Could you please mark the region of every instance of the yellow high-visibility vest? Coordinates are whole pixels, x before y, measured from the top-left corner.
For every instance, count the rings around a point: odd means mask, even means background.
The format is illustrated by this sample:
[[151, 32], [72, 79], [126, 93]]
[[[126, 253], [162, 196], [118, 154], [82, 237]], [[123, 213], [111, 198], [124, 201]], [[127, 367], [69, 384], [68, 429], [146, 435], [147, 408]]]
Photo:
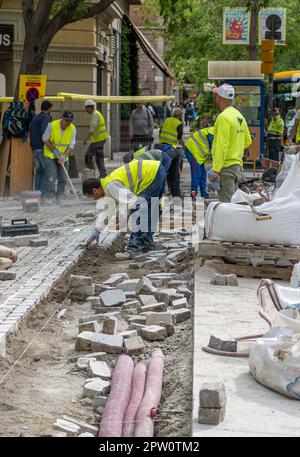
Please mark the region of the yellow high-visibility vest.
[[[69, 146], [70, 146], [75, 128], [74, 124], [70, 124], [63, 132], [61, 135], [61, 125], [60, 127], [61, 120], [56, 120], [52, 122], [52, 131], [50, 139], [49, 139], [55, 148], [63, 155]], [[51, 159], [55, 159], [56, 157], [54, 153], [45, 145], [44, 148], [44, 157]], [[69, 160], [67, 156], [65, 161]]]
[[187, 141], [185, 145], [194, 157], [199, 164], [210, 162], [212, 157], [209, 142], [207, 137], [209, 134], [214, 135], [214, 127], [207, 127], [209, 128], [204, 128], [196, 131]]
[[[296, 142], [297, 144], [300, 143], [300, 110], [297, 113], [297, 114], [299, 117], [297, 120], [298, 120], [297, 130], [296, 135]], [[295, 122], [297, 122], [296, 120]]]
[[94, 113], [98, 114], [99, 119], [96, 131], [93, 134], [91, 138], [91, 143], [95, 143], [103, 141], [107, 139], [108, 135], [106, 128], [105, 121], [103, 115], [97, 110], [96, 110], [92, 113], [90, 121], [90, 129], [93, 130], [93, 115]]
[[173, 145], [171, 146], [177, 147], [178, 143], [178, 133], [177, 129], [179, 125], [182, 125], [182, 121], [174, 117], [169, 117], [171, 118], [166, 118], [161, 129], [159, 140], [160, 143], [163, 143]]
[[115, 170], [108, 176], [100, 180], [104, 193], [106, 193], [106, 188], [108, 184], [114, 181], [119, 181], [127, 188], [136, 195], [138, 195], [144, 190], [151, 185], [155, 178], [157, 174], [160, 163], [161, 162], [149, 160], [145, 161], [137, 160], [132, 160], [131, 162], [124, 165]]
[[271, 137], [277, 137], [280, 139], [282, 136], [284, 132], [284, 123], [283, 119], [279, 116], [279, 117], [276, 116], [270, 123], [269, 127], [268, 128], [268, 136]]

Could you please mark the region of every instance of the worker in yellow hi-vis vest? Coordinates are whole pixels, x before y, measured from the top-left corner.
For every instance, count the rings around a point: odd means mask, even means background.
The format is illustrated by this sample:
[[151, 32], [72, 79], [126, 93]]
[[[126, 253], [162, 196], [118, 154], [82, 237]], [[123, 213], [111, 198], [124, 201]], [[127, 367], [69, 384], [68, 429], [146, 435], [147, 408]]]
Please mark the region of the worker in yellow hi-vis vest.
[[[76, 144], [76, 128], [73, 122], [74, 117], [72, 112], [68, 111], [65, 111], [61, 119], [49, 123], [42, 138], [44, 143], [45, 176], [44, 203], [50, 203], [54, 197], [56, 197], [56, 201], [59, 205], [64, 197], [65, 187], [67, 180], [62, 164], [67, 171], [69, 167], [69, 156]], [[56, 187], [56, 180], [57, 182], [57, 190]]]
[[96, 165], [97, 165], [101, 178], [106, 177], [107, 173], [104, 162], [104, 146], [108, 135], [104, 118], [100, 111], [97, 110], [95, 102], [92, 100], [87, 100], [84, 104], [85, 110], [90, 116], [90, 129], [88, 134], [84, 142], [85, 145], [90, 140], [90, 145], [86, 152], [85, 161], [87, 168], [93, 169], [93, 156], [95, 156]]
[[[160, 200], [164, 192], [166, 176], [166, 168], [159, 161], [153, 160], [134, 160], [118, 168], [105, 178], [101, 179], [93, 178], [88, 179], [83, 182], [83, 194], [96, 200], [106, 197], [112, 198], [117, 204], [126, 205], [131, 214], [138, 210], [139, 212], [136, 224], [132, 227], [132, 231], [127, 249], [130, 251], [143, 252], [155, 249], [153, 241], [153, 233], [155, 232], [159, 217], [160, 207]], [[89, 239], [86, 244], [90, 244], [94, 240], [99, 240], [101, 228], [97, 219], [98, 225]], [[125, 212], [123, 207], [122, 217]]]

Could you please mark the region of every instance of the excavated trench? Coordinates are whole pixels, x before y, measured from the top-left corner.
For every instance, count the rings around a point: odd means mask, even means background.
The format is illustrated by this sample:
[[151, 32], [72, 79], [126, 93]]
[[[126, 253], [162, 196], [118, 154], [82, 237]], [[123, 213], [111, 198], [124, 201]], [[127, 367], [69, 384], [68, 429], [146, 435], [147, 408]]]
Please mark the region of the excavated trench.
[[[78, 319], [93, 314], [89, 304], [83, 301], [74, 301], [70, 299], [67, 284], [69, 274], [64, 280], [57, 284], [48, 298], [38, 305], [33, 313], [24, 320], [19, 329], [11, 338], [7, 346], [7, 358], [0, 360], [0, 409], [1, 413], [0, 436], [18, 436], [22, 427], [28, 427], [28, 435], [37, 436], [54, 435], [58, 432], [53, 429], [53, 423], [65, 414], [98, 426], [101, 419], [99, 412], [95, 412], [92, 402], [82, 398], [83, 384], [88, 375], [83, 371], [78, 370], [75, 363], [78, 355], [75, 350], [75, 339], [78, 333]], [[160, 347], [165, 355], [165, 366], [161, 407], [155, 426], [155, 436], [160, 437], [191, 436], [192, 394], [192, 320], [190, 319], [176, 326], [176, 333], [165, 340], [151, 343], [145, 341], [145, 355], [134, 357], [135, 361], [149, 360], [153, 347]], [[94, 283], [101, 283], [114, 273], [127, 272], [130, 278], [138, 278], [150, 273], [167, 271], [151, 266], [136, 270], [128, 268], [131, 261], [121, 261], [115, 258], [115, 252], [121, 249], [123, 241], [119, 242], [107, 252], [88, 251], [70, 273], [91, 276]], [[194, 259], [190, 258], [169, 271], [187, 273], [192, 270]], [[117, 356], [108, 355], [108, 364], [113, 369]], [[56, 311], [66, 309], [63, 317], [59, 318]], [[188, 307], [192, 308], [193, 294]], [[190, 284], [191, 291], [194, 285]]]

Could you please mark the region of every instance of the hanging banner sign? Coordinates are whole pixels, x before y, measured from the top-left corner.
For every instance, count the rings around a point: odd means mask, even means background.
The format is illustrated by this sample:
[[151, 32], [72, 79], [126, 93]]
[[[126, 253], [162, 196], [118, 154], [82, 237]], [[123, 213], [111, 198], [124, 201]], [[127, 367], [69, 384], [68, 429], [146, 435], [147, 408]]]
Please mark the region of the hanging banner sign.
[[20, 75], [20, 80], [19, 99], [25, 102], [30, 102], [39, 99], [45, 98], [46, 94], [47, 75]]
[[238, 44], [249, 45], [250, 18], [250, 12], [245, 8], [223, 8], [223, 44]]
[[266, 39], [270, 39], [274, 40], [277, 45], [286, 45], [286, 8], [267, 8], [260, 10], [259, 15], [259, 41]]

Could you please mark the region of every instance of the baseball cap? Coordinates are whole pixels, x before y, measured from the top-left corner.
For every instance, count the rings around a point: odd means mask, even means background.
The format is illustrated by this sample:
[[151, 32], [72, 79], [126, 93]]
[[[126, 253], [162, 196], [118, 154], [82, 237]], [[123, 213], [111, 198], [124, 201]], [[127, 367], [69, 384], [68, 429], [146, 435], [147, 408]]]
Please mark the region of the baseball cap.
[[227, 99], [233, 99], [235, 95], [235, 90], [233, 86], [229, 84], [225, 83], [220, 86], [213, 89], [213, 93], [215, 93], [219, 95], [221, 97]]
[[92, 100], [86, 100], [84, 104], [84, 107], [95, 106], [95, 102]]
[[64, 112], [62, 117], [67, 120], [72, 120], [73, 122], [74, 117], [73, 113], [69, 111], [66, 111]]

